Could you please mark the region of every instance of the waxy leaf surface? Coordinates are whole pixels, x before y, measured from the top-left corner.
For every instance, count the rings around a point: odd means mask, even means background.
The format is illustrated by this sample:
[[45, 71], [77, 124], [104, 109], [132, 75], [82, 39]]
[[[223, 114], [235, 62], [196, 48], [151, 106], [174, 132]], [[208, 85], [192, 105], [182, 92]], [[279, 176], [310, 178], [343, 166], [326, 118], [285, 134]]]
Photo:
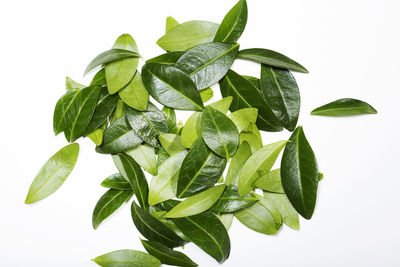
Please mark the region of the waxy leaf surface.
[[68, 114], [69, 110], [72, 106], [72, 104], [77, 97], [80, 93], [80, 89], [74, 89], [67, 91], [58, 101], [55, 108], [53, 118], [53, 128], [55, 135], [56, 135], [64, 131], [67, 126], [70, 122], [70, 120], [66, 115]]
[[364, 114], [376, 114], [377, 112], [372, 106], [365, 102], [360, 100], [349, 98], [343, 98], [332, 102], [315, 109], [311, 113], [311, 115], [328, 116], [338, 117], [347, 116], [352, 116]]
[[189, 118], [186, 122], [182, 130], [181, 137], [181, 142], [183, 146], [190, 149], [195, 142], [197, 140], [201, 137], [201, 121], [202, 113], [200, 112], [194, 112]]
[[66, 83], [65, 81], [66, 89], [67, 91], [77, 89], [82, 89], [86, 87], [85, 85], [78, 83], [69, 77], [66, 77]]
[[235, 213], [235, 217], [244, 225], [249, 228], [257, 232], [262, 233], [268, 235], [272, 235], [277, 233], [278, 229], [274, 218], [268, 209], [260, 203], [256, 202], [251, 206], [247, 208], [241, 210]]
[[224, 114], [228, 114], [226, 113], [228, 112], [233, 99], [233, 98], [229, 96], [230, 97], [225, 97], [219, 100], [209, 104], [208, 106], [212, 107], [212, 108], [217, 110]]
[[94, 76], [90, 84], [90, 85], [105, 86], [107, 85], [106, 77], [105, 73], [105, 69], [103, 68], [97, 72]]
[[130, 156], [144, 169], [148, 172], [153, 175], [157, 175], [157, 170], [156, 157], [155, 153], [154, 148], [149, 145], [145, 144], [141, 144], [143, 145], [139, 145], [134, 148], [124, 152]]
[[169, 16], [168, 18], [167, 16], [166, 22], [166, 26], [165, 31], [166, 33], [172, 29], [179, 25], [179, 22], [174, 19], [173, 17]]
[[142, 111], [146, 110], [148, 104], [149, 94], [144, 86], [142, 80], [141, 75], [137, 70], [136, 73], [130, 82], [123, 89], [118, 91], [118, 93], [123, 102], [127, 104], [129, 106], [137, 110]]
[[292, 228], [296, 230], [299, 230], [300, 225], [299, 224], [299, 216], [297, 212], [293, 207], [285, 194], [281, 194], [266, 192], [264, 192], [264, 196], [263, 198], [271, 205], [277, 209], [280, 214], [282, 218], [283, 223]]
[[159, 267], [162, 263], [155, 257], [140, 251], [130, 250], [120, 250], [114, 251], [97, 257], [92, 260], [102, 267]]
[[112, 189], [123, 190], [132, 190], [132, 188], [130, 184], [119, 172], [108, 177], [104, 180], [102, 181], [101, 185], [104, 187]]
[[162, 109], [162, 113], [163, 113], [168, 125], [168, 129], [171, 131], [176, 125], [176, 115], [174, 109], [166, 107], [163, 107]]
[[150, 59], [145, 62], [147, 63], [157, 63], [170, 65], [174, 65], [178, 60], [185, 52], [186, 51], [176, 51], [172, 52], [168, 52], [155, 57]]
[[240, 134], [243, 131], [248, 131], [249, 128], [251, 123], [256, 123], [258, 112], [256, 108], [244, 108], [235, 111], [228, 115], [228, 116], [235, 124]]
[[254, 133], [250, 132], [241, 132], [239, 136], [239, 143], [242, 144], [243, 142], [247, 142], [250, 146], [252, 154], [263, 146], [261, 141]]
[[165, 150], [171, 156], [182, 151], [186, 150], [186, 149], [181, 143], [181, 136], [176, 134], [166, 133], [168, 134], [163, 134], [159, 136], [159, 139], [162, 146]]
[[251, 193], [242, 197], [239, 195], [238, 191], [237, 186], [231, 185], [227, 185], [223, 193], [218, 200], [210, 209], [211, 211], [221, 213], [231, 213], [240, 210], [240, 209], [248, 207], [257, 201], [257, 199], [254, 194]]
[[213, 42], [237, 42], [244, 30], [247, 22], [248, 11], [247, 10], [247, 4], [246, 0], [241, 0], [227, 13], [218, 29]]
[[280, 174], [280, 169], [275, 169], [263, 175], [257, 179], [255, 183], [255, 187], [267, 191], [278, 193], [285, 193], [283, 188], [282, 186]]
[[229, 167], [226, 177], [225, 182], [225, 184], [238, 185], [239, 175], [241, 171], [242, 167], [246, 161], [252, 154], [252, 152], [250, 146], [247, 142], [242, 142], [244, 143], [241, 143], [237, 151], [231, 161]]
[[209, 100], [213, 97], [213, 90], [211, 88], [207, 88], [199, 91], [200, 93], [201, 99], [203, 103], [207, 102]]

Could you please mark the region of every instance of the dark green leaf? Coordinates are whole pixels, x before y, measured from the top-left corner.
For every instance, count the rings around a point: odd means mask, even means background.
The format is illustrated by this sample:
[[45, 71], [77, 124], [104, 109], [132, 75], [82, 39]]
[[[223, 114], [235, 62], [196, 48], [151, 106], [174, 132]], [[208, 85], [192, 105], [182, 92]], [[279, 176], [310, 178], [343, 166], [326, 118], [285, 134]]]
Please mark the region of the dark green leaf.
[[158, 259], [150, 255], [140, 251], [128, 250], [120, 250], [114, 251], [97, 257], [92, 260], [102, 267], [160, 267], [161, 263]]
[[224, 18], [220, 26], [219, 27], [214, 39], [214, 42], [237, 42], [244, 30], [247, 22], [247, 16], [248, 16], [246, 0], [240, 0], [227, 14]]
[[163, 114], [156, 106], [149, 102], [148, 106], [146, 111], [138, 111], [128, 107], [126, 115], [128, 122], [135, 133], [139, 137], [147, 143], [154, 147], [159, 148], [158, 136], [163, 133], [168, 133], [168, 125], [166, 120]]
[[123, 49], [110, 49], [100, 54], [90, 62], [85, 71], [84, 74], [85, 75], [90, 71], [96, 67], [101, 65], [119, 60], [127, 58], [137, 58], [141, 56], [138, 53]]
[[367, 103], [360, 100], [349, 98], [343, 98], [332, 102], [315, 109], [311, 113], [311, 115], [328, 116], [334, 116], [338, 117], [347, 116], [352, 116], [364, 114], [376, 114], [377, 112], [372, 106]]
[[112, 156], [114, 162], [119, 172], [124, 178], [130, 182], [131, 186], [136, 197], [140, 205], [144, 210], [148, 210], [148, 186], [146, 178], [140, 166], [136, 163], [134, 159], [127, 155], [123, 154], [118, 154]]
[[237, 151], [231, 161], [226, 177], [225, 184], [238, 185], [239, 175], [242, 168], [242, 167], [246, 161], [252, 154], [251, 148], [247, 142], [242, 142], [244, 143], [241, 143]]
[[202, 115], [201, 122], [201, 129], [203, 138], [208, 147], [212, 150], [219, 155], [228, 159], [232, 157], [235, 153], [239, 144], [239, 134], [237, 129], [234, 123], [225, 115], [219, 111], [207, 106], [204, 110]]
[[103, 142], [101, 146], [96, 147], [96, 151], [100, 153], [107, 154], [111, 153], [112, 154], [126, 151], [139, 145], [142, 143], [142, 139], [137, 136], [127, 123], [125, 115], [118, 119], [113, 123], [104, 131]]
[[185, 52], [186, 51], [176, 51], [172, 52], [168, 52], [158, 56], [150, 59], [145, 62], [147, 63], [157, 63], [170, 65], [174, 65], [178, 60]]
[[142, 67], [142, 77], [144, 85], [151, 95], [154, 98], [159, 102], [164, 105], [172, 108], [186, 110], [202, 110], [203, 106], [199, 93], [193, 81], [182, 71], [173, 66], [156, 63], [148, 63]]
[[176, 115], [174, 109], [172, 109], [167, 107], [163, 107], [162, 110], [163, 113], [168, 125], [168, 129], [171, 130], [175, 125], [176, 127]]
[[193, 267], [198, 266], [195, 262], [192, 261], [189, 257], [184, 254], [180, 252], [167, 247], [160, 243], [155, 241], [151, 241], [141, 240], [142, 243], [147, 252], [160, 260], [163, 264], [177, 266], [189, 267]]
[[164, 161], [170, 157], [168, 153], [164, 150], [165, 149], [161, 147], [158, 151], [157, 154], [157, 167], [161, 165]]
[[53, 128], [55, 135], [56, 135], [64, 131], [67, 126], [70, 122], [70, 119], [66, 116], [73, 103], [75, 99], [79, 95], [80, 91], [79, 89], [74, 89], [67, 91], [58, 101], [54, 110], [53, 123]]
[[235, 217], [244, 225], [249, 228], [257, 232], [265, 234], [270, 235], [277, 233], [278, 229], [274, 218], [268, 209], [260, 203], [256, 202], [251, 206], [247, 208], [241, 210], [235, 213]]
[[120, 206], [130, 199], [132, 195], [132, 190], [122, 190], [110, 189], [100, 198], [95, 207], [92, 216], [92, 225], [95, 230], [100, 224], [103, 221], [117, 210]]
[[130, 184], [120, 173], [116, 173], [106, 178], [101, 184], [104, 187], [112, 189], [123, 190], [132, 190], [132, 188]]
[[28, 204], [36, 202], [45, 198], [52, 194], [61, 186], [72, 171], [75, 165], [79, 152], [79, 144], [73, 143], [62, 148], [47, 161], [40, 170], [34, 179], [29, 189], [25, 202], [25, 204]]
[[290, 142], [286, 146], [283, 155], [281, 165], [281, 177], [284, 190], [291, 203], [300, 215], [307, 219], [311, 218], [315, 207], [318, 183], [318, 171], [317, 162], [314, 153], [305, 136], [302, 128], [300, 125], [293, 133], [290, 138]]
[[179, 58], [175, 65], [175, 67], [185, 72], [193, 81], [195, 83], [198, 90], [204, 89], [213, 85], [219, 81], [227, 73], [236, 57], [239, 48], [239, 44], [209, 43], [205, 43], [192, 48]]
[[199, 139], [190, 150], [183, 161], [179, 175], [177, 191], [177, 197], [182, 198], [193, 195], [209, 188], [215, 184], [221, 176], [225, 168], [227, 162], [225, 158], [222, 158], [212, 152], [206, 145], [202, 139]]
[[237, 211], [243, 208], [249, 207], [251, 205], [257, 201], [257, 199], [254, 194], [251, 193], [242, 197], [239, 195], [238, 191], [237, 186], [231, 185], [227, 185], [223, 193], [216, 203], [210, 208], [211, 211], [221, 213], [229, 213]]
[[268, 104], [263, 98], [259, 89], [246, 79], [238, 74], [231, 70], [229, 70], [225, 78], [220, 81], [220, 87], [223, 97], [229, 96], [233, 96], [233, 101], [231, 105], [230, 110], [233, 112], [240, 109], [253, 107], [258, 109], [258, 118], [256, 123], [258, 127], [262, 130], [269, 131], [281, 131], [282, 127], [279, 122], [276, 118], [272, 110]]
[[105, 72], [105, 71], [104, 67], [103, 69], [99, 70], [94, 76], [90, 84], [91, 85], [106, 86], [107, 84]]
[[289, 71], [272, 67], [262, 64], [261, 67], [261, 77], [260, 82], [262, 95], [273, 111], [276, 117], [287, 130], [292, 131], [295, 129], [298, 120], [300, 109], [300, 93], [295, 79]]
[[133, 201], [131, 209], [132, 218], [135, 225], [139, 232], [150, 241], [155, 241], [159, 242], [168, 247], [175, 247], [182, 246], [185, 242], [170, 229], [160, 221], [141, 208]]
[[239, 51], [238, 58], [243, 59], [249, 60], [264, 64], [271, 66], [290, 70], [304, 73], [308, 73], [307, 69], [306, 69], [298, 63], [291, 59], [277, 52], [271, 50], [259, 48], [254, 48], [250, 49], [247, 49]]

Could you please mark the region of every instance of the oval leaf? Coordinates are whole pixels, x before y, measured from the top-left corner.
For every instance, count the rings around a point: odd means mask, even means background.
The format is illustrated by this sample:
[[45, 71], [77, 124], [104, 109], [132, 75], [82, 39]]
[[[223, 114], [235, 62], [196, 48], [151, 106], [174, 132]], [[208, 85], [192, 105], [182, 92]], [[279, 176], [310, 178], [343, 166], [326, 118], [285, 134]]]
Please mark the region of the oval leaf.
[[233, 98], [229, 96], [230, 97], [225, 97], [208, 105], [208, 106], [212, 107], [212, 108], [217, 110], [224, 114], [228, 114], [227, 113], [232, 102]]
[[198, 112], [194, 112], [189, 118], [186, 122], [182, 130], [181, 137], [181, 144], [185, 147], [190, 149], [195, 142], [197, 140], [201, 137], [201, 117], [202, 113]]
[[167, 107], [163, 107], [162, 109], [162, 113], [163, 113], [168, 125], [168, 129], [170, 130], [176, 126], [176, 115], [174, 109], [169, 108]]
[[255, 108], [244, 108], [235, 111], [228, 115], [228, 116], [235, 124], [239, 132], [239, 133], [243, 131], [248, 131], [249, 128], [251, 123], [256, 123], [257, 118], [258, 114], [258, 110]]
[[146, 144], [143, 144], [125, 152], [127, 154], [133, 158], [140, 166], [148, 172], [153, 175], [157, 175], [157, 171], [156, 156], [154, 150], [154, 148]]
[[176, 51], [172, 52], [168, 52], [158, 56], [150, 59], [145, 62], [147, 63], [157, 63], [170, 65], [174, 65], [178, 60], [185, 52], [186, 51]]
[[142, 111], [146, 110], [147, 108], [148, 103], [149, 95], [146, 89], [143, 84], [142, 80], [141, 75], [137, 70], [136, 73], [132, 79], [128, 84], [128, 85], [121, 90], [117, 91], [122, 101], [129, 106], [137, 110]]
[[207, 88], [199, 91], [201, 98], [202, 102], [204, 103], [211, 99], [213, 96], [213, 90], [211, 88]]
[[247, 10], [247, 4], [246, 0], [241, 0], [227, 13], [218, 29], [213, 42], [237, 42], [244, 30], [247, 22], [248, 11]]
[[130, 184], [121, 174], [117, 173], [106, 178], [101, 184], [104, 187], [112, 189], [123, 190], [132, 190], [132, 188]]
[[235, 217], [244, 225], [249, 228], [257, 232], [262, 233], [268, 235], [272, 235], [277, 233], [278, 229], [274, 218], [268, 209], [260, 203], [256, 202], [251, 206], [247, 208], [241, 210], [235, 213]]
[[237, 151], [232, 159], [226, 176], [225, 183], [225, 184], [238, 185], [239, 175], [242, 168], [242, 167], [246, 161], [252, 154], [252, 152], [250, 146], [247, 142], [242, 142], [244, 143], [241, 143]]
[[65, 129], [70, 122], [70, 121], [67, 116], [66, 116], [72, 106], [72, 104], [75, 100], [76, 97], [80, 94], [80, 90], [78, 89], [73, 89], [68, 91], [67, 91], [58, 101], [55, 108], [53, 118], [53, 128], [55, 135], [57, 135], [65, 130]]
[[91, 85], [106, 86], [107, 84], [105, 73], [105, 69], [103, 68], [97, 72], [94, 76], [90, 84]]
[[66, 83], [65, 81], [66, 89], [67, 91], [77, 89], [82, 89], [86, 87], [88, 86], [86, 86], [76, 82], [69, 77], [66, 77]]
[[238, 191], [237, 186], [231, 185], [227, 185], [223, 193], [216, 203], [210, 208], [211, 211], [221, 213], [231, 213], [250, 206], [258, 200], [255, 196], [255, 195], [251, 193], [245, 196], [241, 197], [238, 193]]
[[282, 218], [283, 223], [292, 228], [296, 230], [299, 230], [299, 217], [297, 212], [293, 207], [285, 194], [278, 194], [274, 193], [264, 192], [264, 194], [263, 198], [272, 206], [277, 209], [280, 214]]
[[162, 146], [165, 150], [171, 156], [182, 151], [186, 150], [186, 148], [182, 146], [181, 141], [181, 136], [175, 134], [167, 133], [168, 134], [163, 134], [159, 136], [159, 139]]
[[293, 133], [290, 138], [290, 142], [286, 146], [282, 157], [281, 166], [281, 177], [284, 190], [291, 203], [300, 215], [307, 219], [311, 219], [315, 207], [318, 183], [318, 171], [317, 162], [314, 153], [305, 136], [302, 128], [300, 125]]
[[367, 103], [360, 100], [349, 98], [343, 98], [332, 102], [315, 109], [311, 113], [311, 115], [328, 116], [334, 116], [338, 117], [347, 116], [352, 116], [364, 114], [376, 114], [377, 112], [372, 106]]
[[92, 260], [102, 267], [137, 267], [141, 266], [152, 267], [158, 267], [162, 264], [158, 259], [150, 255], [140, 251], [128, 250], [120, 250], [114, 251], [97, 257]]
[[172, 29], [179, 25], [179, 22], [174, 19], [173, 17], [169, 16], [168, 18], [167, 16], [166, 23], [166, 27], [165, 31], [166, 33]]
[[280, 169], [275, 169], [265, 174], [257, 179], [255, 183], [255, 187], [267, 191], [278, 193], [285, 193], [281, 182]]
[[54, 193], [64, 182], [69, 175], [72, 171], [75, 165], [79, 152], [79, 144], [73, 143], [62, 148], [47, 161], [40, 170], [34, 179], [29, 189], [25, 202], [27, 204], [33, 203], [43, 199]]

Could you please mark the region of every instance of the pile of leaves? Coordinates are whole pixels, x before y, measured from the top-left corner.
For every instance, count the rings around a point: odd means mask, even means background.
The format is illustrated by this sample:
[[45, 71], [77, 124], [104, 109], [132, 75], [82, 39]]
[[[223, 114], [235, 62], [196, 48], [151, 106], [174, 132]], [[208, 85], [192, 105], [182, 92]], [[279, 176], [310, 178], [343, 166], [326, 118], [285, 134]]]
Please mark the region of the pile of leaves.
[[[191, 259], [175, 249], [191, 241], [222, 264], [230, 255], [230, 243], [228, 230], [234, 218], [250, 229], [266, 235], [276, 234], [283, 224], [299, 230], [299, 214], [308, 220], [312, 217], [316, 201], [318, 183], [322, 176], [318, 170], [316, 158], [301, 126], [296, 127], [300, 110], [300, 94], [295, 78], [290, 71], [308, 73], [304, 67], [290, 58], [268, 49], [256, 48], [241, 50], [237, 42], [245, 27], [247, 19], [247, 5], [245, 0], [240, 0], [225, 16], [221, 24], [205, 21], [190, 21], [180, 24], [171, 17], [167, 18], [166, 33], [156, 42], [166, 53], [146, 61], [140, 72], [137, 68], [140, 58], [137, 45], [129, 34], [120, 35], [111, 49], [100, 54], [88, 65], [85, 74], [100, 66], [89, 86], [82, 85], [67, 77], [66, 83], [67, 91], [58, 101], [54, 113], [54, 131], [56, 135], [63, 132], [67, 141], [71, 143], [57, 152], [42, 168], [30, 187], [25, 203], [32, 203], [47, 197], [59, 188], [73, 169], [79, 152], [78, 138], [87, 136], [95, 143], [97, 152], [111, 155], [118, 171], [104, 180], [101, 185], [108, 189], [96, 204], [93, 213], [93, 227], [97, 228], [103, 221], [134, 196], [131, 207], [133, 223], [144, 238], [143, 245], [148, 254], [133, 250], [119, 250], [97, 257], [94, 261], [102, 266], [158, 266], [162, 263], [179, 266], [198, 266]], [[340, 99], [312, 111], [314, 115], [345, 116], [377, 112], [369, 105], [356, 99]], [[230, 68], [236, 59], [253, 61], [260, 64], [260, 78], [240, 75]], [[276, 132], [284, 129], [293, 132], [289, 139], [264, 145], [259, 131]], [[175, 110], [189, 110], [194, 111], [185, 124], [177, 123]], [[223, 98], [206, 106], [218, 84]], [[271, 169], [283, 149], [280, 169]], [[144, 171], [153, 176], [149, 183]], [[153, 104], [149, 99], [150, 95], [158, 104]]]

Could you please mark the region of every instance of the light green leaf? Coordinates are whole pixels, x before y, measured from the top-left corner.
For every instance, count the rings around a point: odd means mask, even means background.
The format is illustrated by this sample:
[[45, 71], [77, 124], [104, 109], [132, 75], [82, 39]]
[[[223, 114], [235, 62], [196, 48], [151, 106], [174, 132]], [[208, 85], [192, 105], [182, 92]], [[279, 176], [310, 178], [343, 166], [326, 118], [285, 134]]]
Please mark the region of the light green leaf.
[[229, 230], [232, 224], [233, 220], [234, 214], [228, 213], [224, 214], [215, 214], [221, 222], [225, 227], [227, 231]]
[[86, 87], [88, 86], [86, 86], [76, 82], [69, 77], [66, 77], [66, 81], [65, 86], [66, 84], [66, 89], [67, 91], [75, 89], [82, 89]]
[[285, 194], [278, 194], [274, 193], [264, 192], [264, 197], [263, 197], [267, 203], [277, 209], [279, 213], [280, 213], [284, 224], [296, 230], [299, 230], [299, 216], [297, 212], [293, 207]]
[[203, 103], [207, 102], [209, 100], [213, 97], [213, 90], [211, 88], [207, 88], [199, 91], [200, 95], [201, 98]]
[[157, 175], [157, 171], [156, 156], [154, 150], [154, 148], [147, 144], [141, 144], [143, 145], [139, 145], [132, 149], [125, 152], [127, 154], [133, 158], [140, 166], [151, 174], [153, 175]]
[[177, 135], [178, 134], [167, 133], [166, 134], [162, 134], [159, 136], [159, 140], [165, 151], [167, 151], [170, 156], [185, 150], [187, 149], [181, 144], [181, 136]]
[[130, 250], [120, 250], [114, 251], [97, 257], [92, 260], [102, 267], [159, 267], [162, 263], [156, 258], [146, 253], [140, 251]]
[[274, 218], [267, 208], [260, 203], [256, 202], [256, 203], [249, 207], [241, 210], [235, 213], [235, 217], [244, 225], [249, 228], [257, 232], [265, 234], [270, 235], [277, 233], [278, 229]]
[[252, 154], [252, 153], [251, 149], [249, 145], [246, 141], [242, 143], [241, 143], [236, 153], [232, 159], [230, 164], [229, 167], [226, 178], [225, 183], [226, 184], [238, 185], [239, 175], [242, 168], [242, 167], [246, 161]]
[[101, 129], [96, 129], [96, 130], [89, 134], [88, 135], [89, 138], [98, 146], [102, 144], [103, 138], [103, 130]]
[[189, 118], [186, 122], [182, 130], [181, 137], [181, 143], [184, 147], [189, 148], [191, 148], [195, 141], [202, 136], [201, 133], [201, 119], [202, 113], [198, 112], [194, 112]]
[[174, 19], [173, 17], [169, 16], [168, 18], [167, 16], [166, 22], [166, 26], [165, 33], [166, 33], [172, 29], [179, 25], [179, 22]]
[[283, 188], [282, 186], [280, 174], [280, 169], [278, 168], [267, 173], [258, 178], [255, 182], [255, 187], [267, 191], [278, 193], [285, 193]]
[[208, 105], [209, 106], [221, 112], [222, 113], [227, 114], [233, 98], [230, 96], [223, 98]]
[[238, 129], [239, 133], [243, 131], [248, 131], [249, 128], [251, 123], [256, 123], [257, 118], [258, 114], [258, 110], [255, 108], [243, 108], [231, 113], [228, 116], [235, 124]]
[[146, 110], [148, 102], [149, 96], [148, 92], [144, 86], [141, 78], [141, 74], [137, 71], [133, 78], [128, 84], [128, 85], [121, 90], [118, 91], [119, 97], [120, 95], [121, 100], [129, 106], [137, 110], [142, 111]]
[[245, 141], [249, 144], [252, 152], [253, 153], [262, 147], [262, 143], [258, 137], [254, 134], [250, 132], [241, 132], [239, 136], [239, 143], [241, 144]]

